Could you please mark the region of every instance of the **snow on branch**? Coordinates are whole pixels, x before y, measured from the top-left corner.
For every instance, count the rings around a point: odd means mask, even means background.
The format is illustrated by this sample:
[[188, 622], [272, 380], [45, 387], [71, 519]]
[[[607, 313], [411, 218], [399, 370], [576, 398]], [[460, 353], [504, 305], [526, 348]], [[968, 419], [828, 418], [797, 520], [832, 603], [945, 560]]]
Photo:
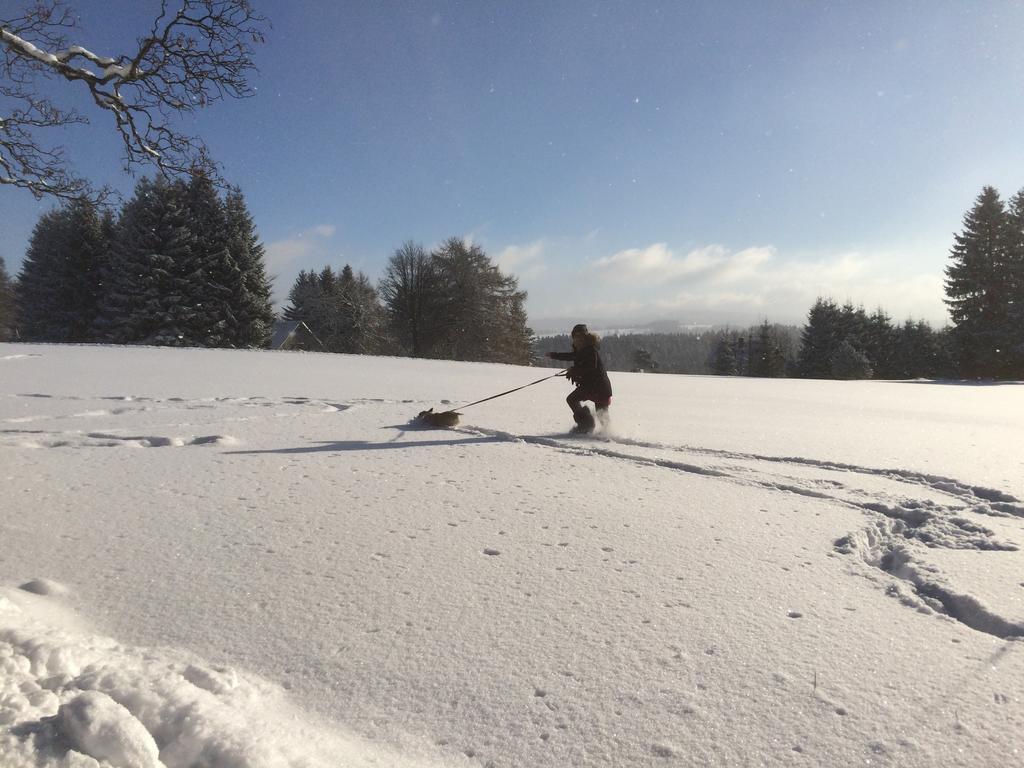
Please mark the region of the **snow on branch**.
[[227, 96], [240, 99], [253, 94], [247, 79], [254, 70], [251, 47], [263, 41], [264, 18], [255, 13], [248, 0], [178, 0], [173, 11], [164, 0], [151, 27], [133, 51], [110, 56], [98, 54], [83, 46], [66, 42], [68, 30], [75, 30], [75, 16], [61, 0], [39, 0], [19, 17], [0, 21], [0, 182], [28, 189], [37, 196], [75, 197], [88, 192], [89, 184], [68, 170], [63, 148], [45, 148], [39, 138], [40, 130], [88, 121], [73, 111], [63, 111], [37, 92], [38, 78], [61, 78], [89, 91], [94, 106], [109, 114], [123, 142], [125, 167], [152, 162], [166, 175], [189, 174], [200, 168], [213, 172], [201, 139], [180, 132], [172, 123], [177, 115], [193, 112]]

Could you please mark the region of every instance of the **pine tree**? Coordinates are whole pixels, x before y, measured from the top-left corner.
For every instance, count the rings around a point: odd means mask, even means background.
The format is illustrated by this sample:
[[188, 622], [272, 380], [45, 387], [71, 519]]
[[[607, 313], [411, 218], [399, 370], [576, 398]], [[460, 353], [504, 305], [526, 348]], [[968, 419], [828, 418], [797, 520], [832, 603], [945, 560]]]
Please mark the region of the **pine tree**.
[[872, 377], [872, 370], [867, 357], [853, 343], [850, 339], [844, 339], [836, 348], [831, 357], [831, 373], [833, 378], [844, 380], [865, 379]]
[[954, 325], [962, 375], [969, 377], [998, 377], [1009, 372], [1008, 351], [1014, 342], [1008, 315], [1011, 281], [1011, 239], [1006, 208], [994, 187], [986, 186], [978, 197], [973, 208], [964, 216], [962, 233], [956, 234], [949, 265], [946, 270], [946, 300]]
[[786, 363], [785, 356], [777, 336], [776, 329], [766, 320], [756, 329], [756, 340], [754, 328], [750, 329], [749, 337], [753, 340], [750, 352], [750, 362], [748, 375], [757, 377], [774, 378], [785, 376]]
[[101, 270], [106, 259], [109, 245], [102, 220], [95, 205], [84, 198], [71, 201], [59, 209], [43, 215], [34, 229], [19, 278], [17, 292], [22, 335], [29, 340], [57, 342], [82, 342], [94, 340], [92, 332], [101, 291]]
[[807, 324], [804, 328], [801, 337], [801, 346], [798, 358], [798, 369], [802, 378], [832, 378], [832, 356], [845, 336], [840, 309], [832, 300], [819, 297], [809, 312]]
[[840, 340], [848, 340], [859, 352], [864, 353], [867, 346], [870, 333], [870, 321], [863, 307], [854, 307], [851, 302], [846, 302], [840, 310], [840, 327], [839, 336]]
[[1011, 197], [1007, 207], [1008, 237], [1008, 256], [1007, 317], [1009, 333], [1009, 364], [1007, 373], [1011, 378], [1024, 379], [1024, 188]]
[[863, 351], [871, 364], [875, 378], [890, 379], [899, 377], [894, 365], [894, 359], [897, 342], [897, 333], [888, 314], [879, 307], [868, 319]]
[[264, 248], [257, 235], [254, 221], [248, 210], [242, 192], [238, 187], [234, 187], [226, 194], [225, 207], [229, 253], [239, 273], [231, 286], [231, 298], [236, 322], [233, 336], [230, 340], [233, 347], [266, 347], [272, 333], [274, 318], [271, 300], [271, 282], [266, 273]]
[[0, 341], [5, 341], [15, 338], [15, 295], [14, 286], [6, 268], [3, 258], [0, 256]]
[[188, 219], [189, 248], [178, 264], [179, 273], [188, 280], [191, 315], [185, 334], [190, 344], [211, 347], [233, 346], [238, 334], [239, 323], [235, 301], [239, 295], [240, 271], [229, 248], [229, 233], [224, 206], [210, 177], [205, 172], [197, 172], [189, 180], [183, 197]]
[[730, 376], [736, 376], [739, 372], [736, 356], [735, 347], [736, 343], [735, 338], [731, 338], [727, 336], [720, 339], [715, 346], [714, 355], [711, 364], [711, 370], [715, 375]]
[[893, 358], [894, 378], [948, 378], [955, 375], [955, 364], [949, 344], [948, 334], [935, 332], [926, 321], [909, 319], [896, 331], [896, 339]]
[[356, 354], [372, 354], [384, 351], [386, 335], [386, 315], [375, 290], [369, 280], [362, 272], [356, 273], [346, 263], [338, 279], [331, 306], [334, 319], [335, 336], [333, 340], [335, 351]]
[[303, 321], [312, 328], [311, 322], [313, 306], [321, 292], [319, 282], [315, 273], [311, 271], [301, 270], [289, 292], [289, 305], [284, 308], [283, 317], [289, 321]]
[[59, 319], [61, 295], [60, 281], [63, 270], [63, 250], [67, 244], [63, 234], [66, 217], [62, 210], [53, 210], [43, 214], [34, 226], [17, 284], [17, 304], [21, 337], [28, 341], [67, 341], [67, 329]]
[[154, 180], [143, 178], [138, 182], [133, 198], [125, 205], [119, 220], [108, 266], [104, 273], [105, 297], [97, 324], [98, 330], [106, 340], [118, 343], [143, 343], [177, 346], [195, 345], [199, 342], [189, 334], [197, 324], [196, 301], [192, 293], [194, 273], [190, 250], [193, 237], [189, 227], [184, 185], [158, 177]]
[[331, 266], [326, 266], [316, 277], [316, 288], [313, 294], [313, 300], [309, 308], [309, 318], [305, 321], [319, 336], [328, 351], [336, 351], [336, 339], [339, 332], [337, 315], [333, 308], [338, 280]]
[[632, 357], [632, 372], [655, 372], [659, 367], [653, 356], [649, 350], [643, 347], [639, 347], [634, 350]]

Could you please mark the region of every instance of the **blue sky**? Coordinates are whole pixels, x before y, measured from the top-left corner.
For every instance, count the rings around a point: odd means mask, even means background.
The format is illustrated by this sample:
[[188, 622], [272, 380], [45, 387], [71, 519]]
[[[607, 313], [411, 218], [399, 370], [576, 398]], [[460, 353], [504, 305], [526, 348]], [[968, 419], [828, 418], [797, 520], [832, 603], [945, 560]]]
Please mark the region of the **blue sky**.
[[[377, 279], [393, 251], [408, 239], [430, 247], [453, 235], [480, 245], [528, 290], [530, 319], [541, 330], [571, 320], [613, 326], [665, 318], [687, 323], [801, 322], [817, 294], [943, 324], [942, 275], [954, 231], [984, 184], [993, 184], [1007, 197], [1024, 185], [1024, 102], [1019, 95], [1024, 73], [1024, 4], [1016, 2], [487, 2], [296, 2], [253, 0], [274, 25], [257, 54], [256, 97], [220, 103], [189, 120], [188, 129], [203, 135], [229, 181], [241, 185], [256, 219], [279, 296], [285, 296], [299, 270], [348, 263]], [[154, 14], [155, 0], [77, 3], [82, 19], [75, 41], [103, 55], [125, 51]], [[66, 140], [79, 172], [129, 193], [135, 181], [122, 173], [119, 149], [103, 114], [67, 133]], [[0, 254], [16, 274], [34, 221], [48, 207], [23, 191], [0, 187]]]

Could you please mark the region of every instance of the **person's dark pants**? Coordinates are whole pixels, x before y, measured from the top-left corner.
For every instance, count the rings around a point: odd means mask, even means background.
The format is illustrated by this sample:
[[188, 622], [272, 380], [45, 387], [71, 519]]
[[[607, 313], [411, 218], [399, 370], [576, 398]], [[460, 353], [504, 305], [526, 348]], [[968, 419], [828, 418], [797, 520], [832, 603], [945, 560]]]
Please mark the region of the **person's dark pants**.
[[578, 425], [592, 427], [594, 423], [593, 417], [587, 407], [581, 404], [585, 400], [593, 401], [599, 417], [604, 421], [607, 415], [607, 410], [610, 404], [610, 398], [600, 398], [577, 388], [567, 396], [566, 401], [573, 412], [574, 420]]

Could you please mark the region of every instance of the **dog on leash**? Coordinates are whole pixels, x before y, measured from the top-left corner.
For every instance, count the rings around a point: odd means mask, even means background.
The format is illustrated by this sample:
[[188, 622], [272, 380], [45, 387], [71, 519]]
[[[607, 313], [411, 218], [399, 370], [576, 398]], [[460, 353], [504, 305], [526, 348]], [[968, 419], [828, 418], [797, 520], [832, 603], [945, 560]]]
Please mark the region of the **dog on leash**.
[[443, 428], [448, 428], [457, 426], [459, 422], [459, 418], [462, 414], [451, 410], [443, 412], [434, 412], [433, 407], [428, 410], [422, 411], [418, 414], [417, 419], [419, 422], [432, 427]]

